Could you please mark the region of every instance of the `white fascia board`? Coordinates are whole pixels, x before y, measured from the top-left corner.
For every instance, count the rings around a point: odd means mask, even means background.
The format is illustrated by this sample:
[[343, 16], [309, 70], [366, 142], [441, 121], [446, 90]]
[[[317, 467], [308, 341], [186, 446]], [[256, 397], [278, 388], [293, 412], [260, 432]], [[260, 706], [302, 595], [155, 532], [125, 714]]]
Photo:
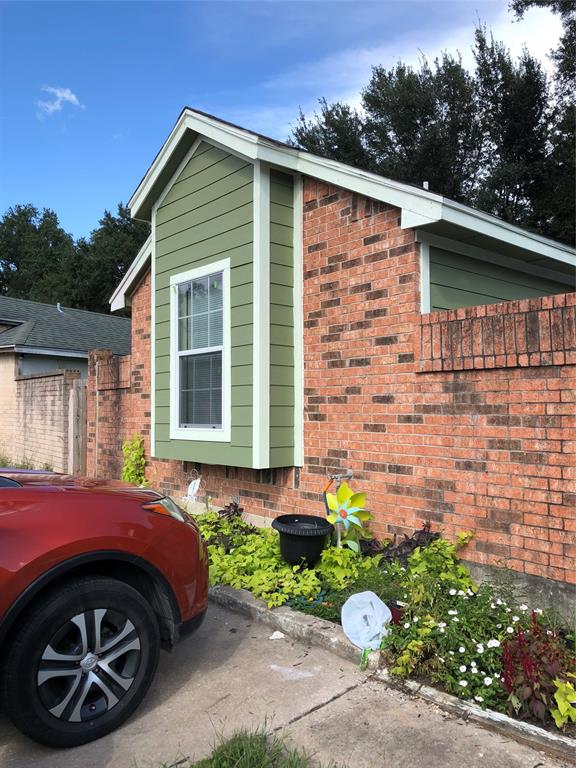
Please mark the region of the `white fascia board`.
[[134, 260], [129, 267], [126, 273], [112, 295], [109, 301], [112, 312], [125, 308], [127, 305], [127, 296], [138, 277], [147, 260], [151, 255], [151, 246], [152, 236], [149, 235]]
[[65, 350], [46, 348], [40, 348], [21, 346], [13, 346], [14, 353], [46, 356], [68, 357], [88, 359], [89, 355], [88, 352], [83, 351]]
[[493, 238], [527, 251], [536, 254], [542, 258], [550, 258], [576, 267], [576, 250], [566, 245], [523, 229], [484, 212], [445, 199], [442, 208], [442, 220], [468, 229]]

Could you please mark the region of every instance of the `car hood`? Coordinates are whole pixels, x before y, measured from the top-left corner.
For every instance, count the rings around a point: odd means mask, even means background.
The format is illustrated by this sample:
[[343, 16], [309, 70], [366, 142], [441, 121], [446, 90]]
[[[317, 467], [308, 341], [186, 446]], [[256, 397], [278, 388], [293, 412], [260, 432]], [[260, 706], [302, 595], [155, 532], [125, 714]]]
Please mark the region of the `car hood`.
[[136, 487], [119, 480], [111, 480], [69, 475], [41, 470], [25, 470], [10, 468], [0, 468], [0, 475], [14, 480], [24, 486], [38, 488], [42, 487], [54, 489], [75, 489], [87, 492], [122, 494], [127, 494], [134, 498], [140, 498], [144, 501], [163, 497], [158, 492], [148, 488]]

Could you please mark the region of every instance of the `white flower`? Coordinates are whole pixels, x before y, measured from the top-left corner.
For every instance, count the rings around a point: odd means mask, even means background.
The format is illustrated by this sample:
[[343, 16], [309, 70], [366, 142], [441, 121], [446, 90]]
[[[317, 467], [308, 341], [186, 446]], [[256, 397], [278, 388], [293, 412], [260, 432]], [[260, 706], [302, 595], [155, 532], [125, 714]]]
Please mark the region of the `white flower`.
[[459, 683], [461, 687], [467, 687], [468, 684], [466, 680], [460, 680]]
[[486, 676], [483, 681], [486, 687], [491, 685], [493, 681], [491, 677]]
[[445, 629], [442, 627], [439, 628], [440, 633], [445, 633]]
[[523, 604], [519, 606], [520, 610], [524, 612], [528, 610], [528, 606], [525, 604]]
[[483, 702], [484, 700], [482, 696], [477, 695], [473, 698], [478, 702]]
[[404, 628], [408, 629], [411, 626], [409, 622], [407, 622], [404, 624]]
[[499, 597], [496, 601], [497, 606], [498, 605], [502, 605], [503, 603], [503, 602]]
[[466, 649], [465, 648], [464, 646], [460, 646], [458, 650], [459, 650], [460, 653], [464, 653]]
[[459, 670], [462, 673], [466, 672], [467, 668], [466, 665], [460, 665]]
[[446, 627], [446, 623], [442, 622], [439, 622], [438, 625], [439, 628], [442, 628]]
[[472, 668], [471, 666], [471, 673], [474, 674], [478, 674], [479, 670], [478, 671], [477, 667], [473, 666]]
[[505, 610], [506, 613], [510, 613], [511, 611], [511, 609], [507, 607]]
[[448, 614], [452, 616], [457, 615], [458, 611], [456, 610], [450, 610], [449, 609]]
[[442, 663], [446, 662], [445, 661], [445, 659], [441, 657], [439, 657], [439, 661]]
[[500, 642], [496, 639], [492, 639], [487, 642], [487, 646], [490, 648], [496, 648], [500, 647]]
[[493, 603], [491, 603], [491, 609], [495, 609], [496, 607], [497, 606]]
[[480, 654], [482, 654], [484, 651], [484, 645], [481, 643], [479, 643], [476, 647], [476, 651]]
[[458, 624], [459, 620], [458, 617], [454, 616], [452, 619], [453, 622], [457, 622]]
[[501, 629], [502, 628], [502, 624], [500, 623], [496, 625], [498, 629]]
[[512, 616], [512, 620], [513, 622], [517, 622], [519, 621], [519, 617], [515, 615]]
[[542, 615], [543, 612], [542, 609], [536, 608], [535, 610], [534, 608], [534, 613], [541, 615]]
[[546, 634], [549, 636], [550, 636], [554, 633], [550, 630], [546, 630]]
[[450, 650], [448, 653], [453, 656], [454, 656], [454, 652]]
[[454, 589], [450, 589], [449, 592], [450, 595], [452, 596], [456, 595], [456, 590]]
[[476, 662], [473, 659], [471, 662], [471, 667], [473, 668], [477, 666]]
[[417, 623], [419, 621], [419, 617], [414, 617], [413, 620], [414, 623]]
[[512, 634], [514, 631], [515, 630], [511, 627], [507, 627], [506, 631], [508, 632], [506, 633]]
[[458, 593], [456, 593], [460, 596], [463, 596], [465, 594], [463, 590], [458, 590]]
[[474, 593], [473, 592], [469, 587], [466, 591], [469, 596], [473, 596]]

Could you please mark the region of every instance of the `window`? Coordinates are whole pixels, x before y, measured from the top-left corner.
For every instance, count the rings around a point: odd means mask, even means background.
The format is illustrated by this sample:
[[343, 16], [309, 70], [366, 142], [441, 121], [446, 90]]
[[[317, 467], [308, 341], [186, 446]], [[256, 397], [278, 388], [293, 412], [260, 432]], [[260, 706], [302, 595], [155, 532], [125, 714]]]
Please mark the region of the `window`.
[[228, 394], [229, 368], [228, 338], [229, 334], [229, 309], [228, 284], [229, 262], [225, 261], [171, 277], [172, 350], [171, 371], [171, 437], [179, 439], [214, 440], [229, 440]]

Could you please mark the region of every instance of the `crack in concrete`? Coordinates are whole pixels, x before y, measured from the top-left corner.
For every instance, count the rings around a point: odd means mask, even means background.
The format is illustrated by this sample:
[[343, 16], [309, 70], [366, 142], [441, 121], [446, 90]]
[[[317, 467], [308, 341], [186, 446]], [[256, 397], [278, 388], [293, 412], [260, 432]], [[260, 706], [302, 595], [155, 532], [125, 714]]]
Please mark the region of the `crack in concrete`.
[[271, 733], [276, 733], [287, 728], [295, 723], [324, 708], [359, 687], [363, 685], [372, 679], [373, 675], [369, 675], [368, 677], [354, 684], [335, 694], [328, 699], [315, 705], [314, 706], [273, 729]]

